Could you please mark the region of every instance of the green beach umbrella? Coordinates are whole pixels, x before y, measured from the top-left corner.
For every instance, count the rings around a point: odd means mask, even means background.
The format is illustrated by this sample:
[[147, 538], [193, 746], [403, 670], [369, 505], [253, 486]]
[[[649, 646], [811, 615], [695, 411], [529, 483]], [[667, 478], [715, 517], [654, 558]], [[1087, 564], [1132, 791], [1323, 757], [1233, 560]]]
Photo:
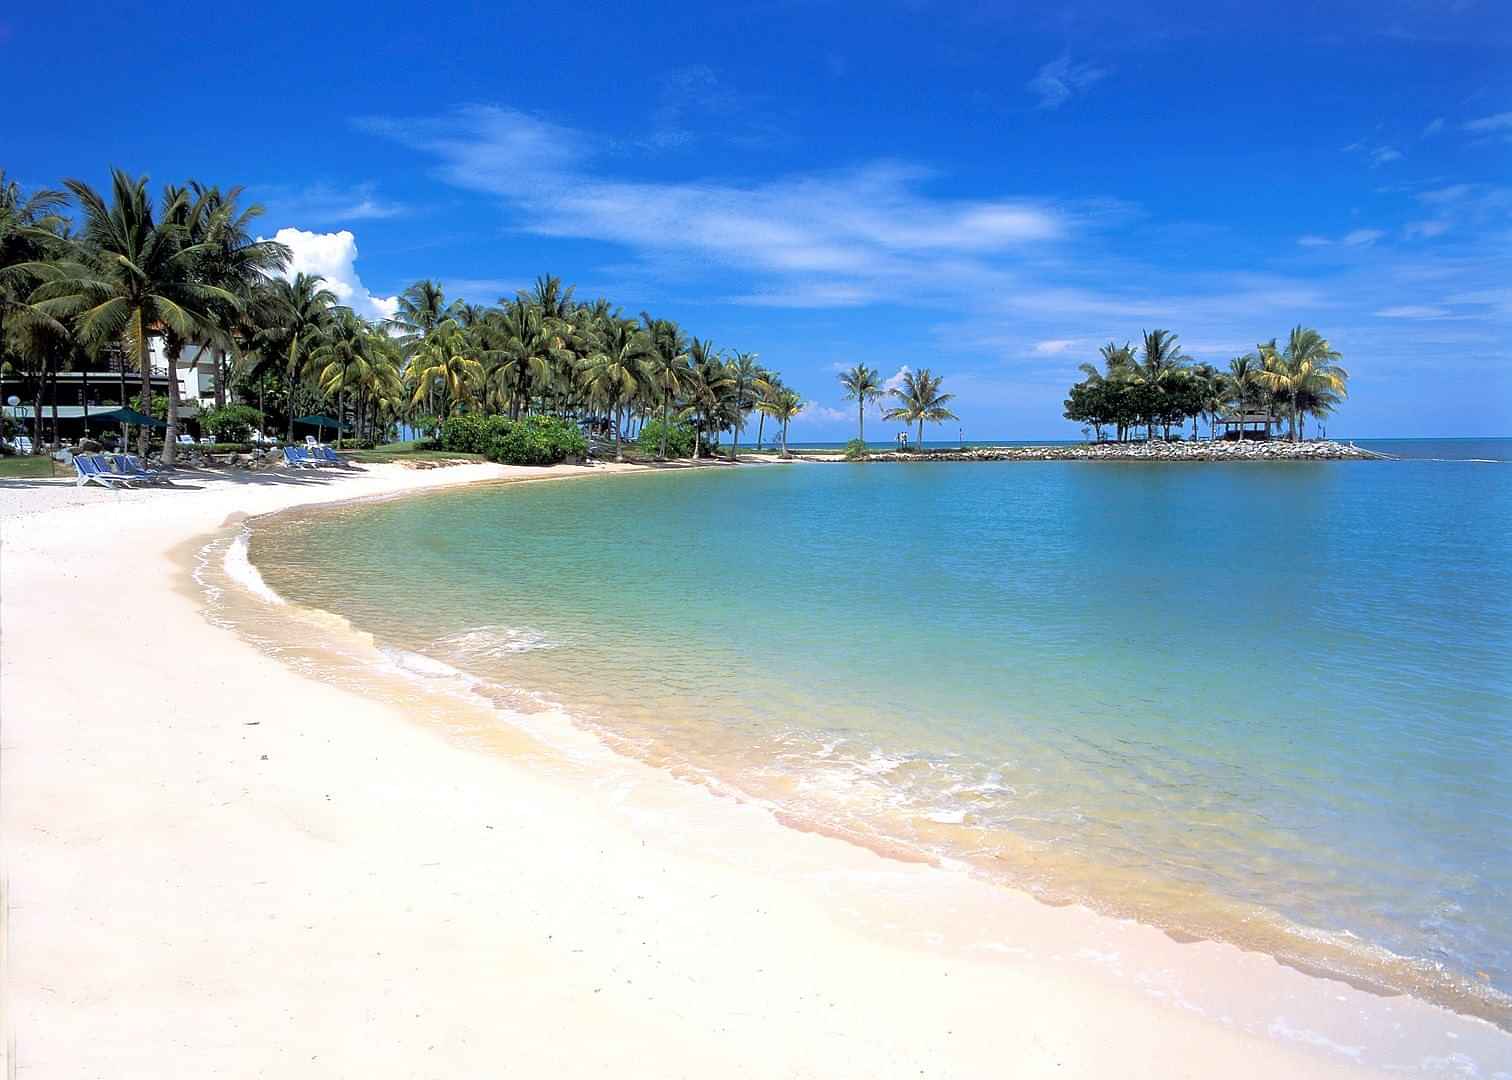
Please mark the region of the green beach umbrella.
[[344, 432], [349, 431], [350, 427], [331, 417], [320, 415], [310, 415], [293, 420], [294, 425], [312, 426], [320, 430], [329, 429]]
[[90, 422], [118, 423], [141, 426], [158, 429], [166, 429], [167, 423], [129, 407], [123, 407], [118, 409], [97, 413], [91, 413], [89, 417]]

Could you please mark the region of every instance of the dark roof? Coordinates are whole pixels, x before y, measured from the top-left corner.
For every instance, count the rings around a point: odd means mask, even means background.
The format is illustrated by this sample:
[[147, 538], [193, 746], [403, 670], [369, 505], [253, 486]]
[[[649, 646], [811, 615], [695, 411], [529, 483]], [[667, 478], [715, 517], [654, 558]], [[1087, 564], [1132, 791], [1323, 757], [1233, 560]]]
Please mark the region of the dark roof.
[[1248, 413], [1242, 414], [1232, 413], [1217, 417], [1216, 422], [1226, 424], [1249, 423], [1280, 423], [1279, 419], [1267, 413]]

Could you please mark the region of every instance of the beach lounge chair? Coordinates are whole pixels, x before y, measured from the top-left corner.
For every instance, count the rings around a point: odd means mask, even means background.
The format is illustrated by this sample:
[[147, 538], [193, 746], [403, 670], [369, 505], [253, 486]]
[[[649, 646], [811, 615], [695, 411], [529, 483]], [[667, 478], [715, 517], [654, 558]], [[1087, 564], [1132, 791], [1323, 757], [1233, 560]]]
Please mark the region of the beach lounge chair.
[[319, 468], [319, 465], [309, 458], [307, 451], [302, 447], [291, 446], [283, 448], [283, 454], [286, 465], [291, 468], [304, 469]]
[[130, 486], [131, 478], [110, 471], [108, 466], [102, 466], [101, 459], [96, 456], [83, 455], [72, 457], [76, 472], [76, 486], [80, 487], [92, 484], [111, 489], [117, 486]]
[[346, 460], [339, 456], [334, 449], [328, 446], [321, 446], [318, 450], [318, 455], [323, 462], [334, 466], [343, 467], [347, 464]]
[[169, 483], [168, 477], [160, 470], [147, 467], [137, 456], [126, 454], [110, 455], [117, 472], [131, 480], [154, 484]]
[[176, 442], [180, 445], [194, 446], [196, 443], [192, 435], [185, 433], [181, 433], [177, 435]]

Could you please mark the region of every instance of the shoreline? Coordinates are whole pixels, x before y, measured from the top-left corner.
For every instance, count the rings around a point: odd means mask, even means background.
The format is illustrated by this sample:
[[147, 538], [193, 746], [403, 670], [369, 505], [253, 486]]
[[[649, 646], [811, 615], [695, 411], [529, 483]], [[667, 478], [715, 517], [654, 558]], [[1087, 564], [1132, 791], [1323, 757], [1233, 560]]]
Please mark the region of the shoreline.
[[[373, 470], [321, 486], [232, 484], [211, 493], [125, 493], [4, 519], [4, 677], [11, 1027], [20, 1064], [53, 1075], [89, 1075], [108, 1060], [115, 1075], [160, 1075], [165, 1059], [207, 1073], [456, 1070], [510, 1065], [586, 1073], [638, 1047], [648, 1075], [688, 1069], [751, 1075], [977, 1073], [1014, 1061], [1025, 1074], [1349, 1075], [1390, 1062], [1469, 1052], [1492, 1070], [1512, 1060], [1504, 1032], [1410, 998], [1377, 998], [1214, 942], [1180, 946], [1155, 929], [1076, 908], [1055, 908], [955, 870], [885, 860], [852, 844], [788, 828], [757, 807], [720, 797], [608, 750], [565, 762], [517, 731], [442, 732], [404, 707], [312, 680], [204, 619], [172, 554], [241, 515], [488, 480], [547, 478], [548, 472], [470, 465], [403, 478]], [[120, 647], [118, 618], [138, 621], [142, 640], [194, 641], [187, 653]], [[94, 658], [87, 680], [57, 679], [76, 650]], [[284, 1023], [326, 1009], [346, 1027]], [[85, 1046], [75, 1037], [86, 1016], [103, 1035]], [[134, 707], [121, 709], [122, 687], [144, 688]], [[175, 1024], [170, 1009], [189, 1010], [199, 1023]], [[563, 1046], [586, 1029], [603, 1038]]]
[[[1328, 441], [1292, 442], [1284, 440], [1231, 442], [1206, 440], [1172, 441], [1153, 440], [1144, 442], [1110, 442], [1067, 445], [976, 447], [959, 450], [932, 450], [922, 453], [891, 451], [869, 451], [864, 461], [880, 463], [905, 463], [935, 461], [972, 462], [1023, 461], [1191, 462], [1393, 460], [1387, 455], [1349, 444]], [[804, 460], [818, 462], [844, 461], [841, 450], [825, 455], [795, 451]]]

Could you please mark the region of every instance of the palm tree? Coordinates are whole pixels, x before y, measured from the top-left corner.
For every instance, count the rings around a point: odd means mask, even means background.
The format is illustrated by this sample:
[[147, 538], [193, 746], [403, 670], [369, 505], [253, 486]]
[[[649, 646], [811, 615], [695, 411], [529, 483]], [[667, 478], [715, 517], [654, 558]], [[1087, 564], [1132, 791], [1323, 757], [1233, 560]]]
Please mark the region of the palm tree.
[[240, 301], [235, 305], [211, 303], [210, 322], [206, 328], [216, 351], [214, 388], [216, 408], [226, 405], [226, 389], [234, 354], [244, 351], [250, 342], [249, 315], [255, 320], [256, 306], [268, 277], [282, 272], [292, 254], [283, 243], [252, 238], [251, 224], [264, 213], [261, 204], [239, 207], [242, 189], [236, 186], [223, 193], [217, 188], [190, 183], [196, 198], [196, 212], [204, 218], [207, 251], [198, 271], [206, 281], [229, 290]]
[[918, 449], [923, 450], [923, 426], [926, 421], [936, 423], [959, 418], [945, 407], [955, 396], [939, 392], [944, 378], [932, 375], [929, 369], [921, 369], [916, 372], [905, 372], [902, 386], [889, 391], [901, 403], [884, 414], [886, 419], [918, 423]]
[[[1088, 363], [1079, 364], [1079, 369], [1086, 377], [1085, 382], [1096, 387], [1109, 383], [1124, 384], [1134, 381], [1138, 374], [1138, 365], [1132, 345], [1127, 342], [1120, 346], [1110, 340], [1099, 349], [1105, 368], [1101, 372], [1095, 365]], [[1115, 419], [1117, 441], [1123, 442], [1127, 435], [1128, 425], [1125, 418]], [[1097, 438], [1101, 438], [1100, 425]]]
[[[237, 298], [224, 288], [198, 280], [197, 266], [210, 253], [206, 242], [191, 242], [181, 219], [185, 192], [171, 193], [155, 218], [145, 176], [134, 180], [118, 169], [112, 171], [111, 204], [86, 183], [75, 179], [64, 182], [79, 203], [85, 217], [72, 261], [44, 264], [43, 283], [34, 295], [34, 306], [52, 318], [76, 318], [78, 335], [88, 345], [102, 345], [125, 339], [140, 369], [143, 406], [150, 406], [152, 373], [149, 337], [159, 326], [186, 339], [209, 321], [213, 303], [236, 304]], [[146, 456], [149, 433], [143, 428], [139, 437], [139, 452]], [[164, 463], [172, 463], [172, 439], [165, 443]], [[170, 384], [177, 374], [169, 371]]]
[[288, 394], [287, 440], [293, 442], [293, 424], [297, 412], [296, 393], [300, 381], [311, 365], [312, 358], [331, 319], [331, 312], [336, 303], [336, 295], [323, 286], [323, 277], [298, 272], [292, 280], [276, 279], [270, 283], [266, 300], [266, 316], [270, 322], [257, 335], [256, 363], [251, 373], [255, 377], [268, 369], [280, 368]]
[[[1187, 358], [1180, 348], [1175, 332], [1158, 329], [1143, 332], [1143, 362], [1137, 367], [1137, 379], [1157, 391], [1167, 391], [1183, 376]], [[1152, 439], [1155, 416], [1145, 416], [1147, 439]], [[1169, 423], [1165, 427], [1165, 437], [1169, 439]]]
[[804, 402], [794, 390], [784, 388], [756, 406], [765, 414], [781, 423], [782, 439], [782, 449], [781, 454], [785, 458], [790, 456], [787, 439], [789, 422], [803, 411]]
[[318, 372], [319, 386], [323, 393], [336, 392], [337, 448], [342, 447], [342, 426], [345, 422], [345, 396], [348, 386], [360, 386], [368, 373], [371, 332], [369, 326], [348, 307], [334, 308], [331, 324], [318, 347], [313, 351], [311, 359]]
[[[1197, 389], [1197, 398], [1201, 404], [1201, 414], [1208, 420], [1210, 436], [1214, 417], [1222, 407], [1224, 398], [1224, 378], [1212, 364], [1200, 363], [1191, 368], [1189, 374]], [[1195, 412], [1192, 417], [1192, 436], [1195, 441], [1198, 434], [1197, 420], [1199, 415]]]
[[859, 364], [839, 374], [839, 378], [846, 391], [846, 400], [856, 401], [858, 406], [858, 439], [864, 444], [864, 414], [867, 404], [883, 397], [885, 392], [879, 372], [863, 364]]
[[622, 461], [622, 409], [641, 393], [644, 375], [641, 361], [652, 351], [650, 343], [631, 320], [612, 319], [602, 328], [598, 349], [588, 358], [586, 371], [588, 388], [591, 394], [608, 405], [614, 418], [615, 461]]
[[650, 341], [651, 350], [643, 361], [643, 367], [662, 407], [662, 427], [659, 460], [667, 460], [667, 438], [671, 422], [671, 412], [675, 401], [683, 389], [689, 374], [688, 363], [689, 346], [686, 339], [676, 324], [668, 320], [653, 319], [648, 313], [641, 312], [642, 329]]
[[1348, 372], [1337, 363], [1341, 356], [1316, 329], [1299, 326], [1292, 329], [1286, 348], [1278, 353], [1274, 341], [1259, 348], [1263, 366], [1256, 373], [1256, 380], [1287, 406], [1291, 441], [1301, 440], [1303, 419], [1306, 414], [1326, 415], [1340, 398], [1347, 396]]
[[4, 341], [5, 324], [9, 316], [32, 314], [26, 300], [37, 284], [31, 264], [44, 259], [57, 244], [63, 220], [58, 212], [66, 205], [67, 193], [46, 189], [24, 193], [18, 182], [7, 178], [4, 170], [0, 168], [0, 342]]
[[744, 425], [745, 415], [756, 403], [756, 398], [748, 395], [748, 391], [756, 392], [761, 369], [756, 364], [757, 354], [737, 352], [728, 366], [728, 373], [733, 383], [733, 412], [734, 418], [732, 444], [728, 460], [737, 461], [739, 437]]
[[696, 461], [701, 457], [703, 428], [716, 423], [721, 403], [733, 382], [720, 353], [711, 341], [694, 337], [689, 348], [689, 368], [685, 383], [688, 406], [694, 419], [695, 435], [693, 457]]
[[454, 325], [442, 326], [428, 335], [413, 359], [417, 384], [413, 400], [418, 403], [434, 386], [440, 392], [441, 408], [436, 415], [443, 420], [456, 414], [463, 406], [475, 402], [478, 388], [484, 383], [485, 371], [483, 364], [469, 353], [470, 342], [462, 331]]

